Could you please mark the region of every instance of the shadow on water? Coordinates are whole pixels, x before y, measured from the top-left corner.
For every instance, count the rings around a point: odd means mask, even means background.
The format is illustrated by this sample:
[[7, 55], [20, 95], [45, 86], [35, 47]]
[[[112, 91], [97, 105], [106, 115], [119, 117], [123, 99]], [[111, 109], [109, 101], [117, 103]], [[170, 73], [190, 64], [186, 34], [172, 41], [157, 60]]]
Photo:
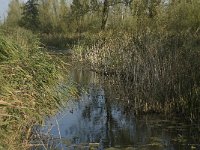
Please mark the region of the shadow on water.
[[194, 125], [188, 124], [178, 118], [169, 118], [157, 114], [145, 115], [136, 117], [131, 109], [127, 109], [129, 104], [123, 105], [116, 100], [110, 98], [118, 95], [109, 96], [110, 92], [107, 90], [113, 90], [113, 86], [108, 87], [104, 87], [106, 80], [102, 80], [96, 73], [80, 70], [74, 70], [70, 73], [79, 88], [85, 90], [80, 90], [80, 98], [76, 100], [68, 100], [66, 109], [64, 108], [54, 116], [46, 120], [45, 126], [36, 127], [33, 129], [36, 133], [35, 138], [32, 142], [32, 144], [38, 144], [32, 149], [57, 149], [76, 150], [85, 149], [83, 150], [92, 149], [107, 149], [111, 150], [115, 149], [136, 150], [177, 150], [200, 149], [199, 140], [199, 128]]

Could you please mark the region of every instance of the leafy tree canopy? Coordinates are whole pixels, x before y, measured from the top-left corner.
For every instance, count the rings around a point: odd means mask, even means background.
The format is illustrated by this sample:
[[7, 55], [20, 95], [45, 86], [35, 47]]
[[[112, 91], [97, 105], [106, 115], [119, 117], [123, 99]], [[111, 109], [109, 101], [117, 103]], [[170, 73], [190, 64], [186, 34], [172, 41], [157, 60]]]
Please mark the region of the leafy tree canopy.
[[39, 12], [38, 7], [39, 3], [38, 5], [38, 0], [28, 0], [23, 7], [22, 20], [21, 18], [20, 25], [28, 29], [30, 29], [34, 31], [38, 29], [40, 24], [39, 17]]

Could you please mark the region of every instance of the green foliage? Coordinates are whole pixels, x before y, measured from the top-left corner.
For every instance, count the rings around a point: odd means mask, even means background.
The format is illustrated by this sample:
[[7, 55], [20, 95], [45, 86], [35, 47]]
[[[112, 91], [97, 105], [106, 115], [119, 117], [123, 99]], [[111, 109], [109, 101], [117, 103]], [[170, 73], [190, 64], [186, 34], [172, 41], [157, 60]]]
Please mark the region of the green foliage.
[[65, 0], [59, 0], [61, 1], [55, 0], [57, 1], [47, 0], [42, 0], [39, 6], [39, 19], [41, 24], [40, 28], [40, 32], [48, 34], [61, 33], [66, 33], [69, 29], [68, 30], [69, 23], [68, 18], [69, 8]]
[[20, 26], [27, 28], [25, 29], [30, 29], [34, 31], [38, 30], [39, 26], [40, 26], [39, 15], [38, 4], [38, 0], [28, 0], [23, 7], [23, 11], [21, 20], [20, 21]]
[[[125, 87], [130, 92], [127, 92], [128, 98], [132, 100], [131, 105], [140, 111], [176, 112], [183, 113], [189, 118], [194, 120], [198, 120], [200, 111], [199, 102], [200, 73], [198, 68], [200, 67], [199, 55], [200, 43], [199, 45], [200, 33], [200, 6], [198, 1], [194, 1], [190, 3], [182, 2], [172, 5], [165, 6], [155, 2], [155, 12], [152, 18], [145, 10], [146, 5], [142, 1], [138, 2], [143, 12], [133, 16], [126, 24], [121, 24], [119, 28], [115, 25], [120, 18], [113, 14], [113, 16], [117, 19], [109, 20], [107, 30], [96, 35], [96, 41], [94, 41], [94, 36], [90, 34], [86, 36], [84, 44], [84, 42], [75, 48], [75, 58], [80, 59], [81, 61], [85, 60], [87, 64], [91, 64], [92, 69], [107, 75], [115, 75], [119, 81], [123, 82]], [[125, 21], [130, 15], [124, 17], [121, 21]]]
[[[158, 112], [167, 113], [171, 112], [184, 114], [187, 119], [198, 121], [200, 114], [200, 74], [199, 70], [200, 66], [200, 4], [199, 0], [185, 1], [169, 1], [165, 2], [160, 0], [108, 0], [104, 1], [98, 0], [73, 0], [70, 5], [64, 0], [29, 0], [24, 6], [22, 11], [19, 8], [19, 1], [14, 0], [10, 3], [10, 7], [7, 20], [5, 24], [9, 26], [17, 26], [17, 21], [21, 18], [20, 25], [28, 29], [40, 33], [40, 39], [35, 36], [29, 31], [20, 30], [6, 31], [0, 34], [0, 109], [0, 136], [4, 138], [3, 143], [6, 149], [14, 149], [21, 147], [18, 143], [14, 143], [14, 148], [8, 142], [18, 139], [28, 140], [29, 135], [25, 135], [19, 136], [20, 131], [27, 131], [30, 124], [42, 121], [41, 115], [54, 112], [55, 105], [59, 107], [60, 101], [60, 96], [55, 93], [55, 85], [60, 84], [54, 81], [60, 80], [59, 69], [50, 56], [46, 53], [42, 52], [40, 46], [42, 41], [45, 45], [63, 48], [73, 48], [73, 59], [90, 64], [91, 68], [98, 73], [102, 73], [108, 76], [112, 74], [115, 81], [112, 79], [113, 84], [122, 86], [113, 92], [120, 93], [121, 88], [126, 91], [126, 96], [131, 101], [126, 103], [135, 109], [136, 112]], [[19, 131], [15, 135], [13, 131]], [[23, 11], [22, 18], [20, 14]], [[49, 107], [43, 108], [44, 105]]]
[[49, 47], [54, 47], [54, 49], [67, 50], [74, 46], [74, 44], [77, 44], [80, 39], [80, 37], [76, 34], [66, 35], [58, 33], [53, 33], [55, 34], [43, 34], [40, 36], [41, 40], [41, 42]]
[[[37, 4], [33, 5], [35, 12], [28, 11], [28, 5], [23, 6], [26, 13], [23, 14], [24, 26], [29, 29], [40, 32], [41, 41], [46, 45], [64, 48], [74, 48], [74, 58], [91, 64], [92, 68], [97, 70], [97, 72], [103, 72], [115, 74], [122, 80], [126, 80], [133, 84], [130, 88], [132, 95], [136, 95], [133, 100], [141, 103], [142, 109], [149, 110], [145, 107], [148, 105], [150, 109], [156, 109], [156, 106], [159, 102], [159, 108], [165, 107], [165, 112], [174, 110], [185, 113], [193, 118], [199, 116], [199, 76], [199, 63], [200, 17], [200, 7], [199, 0], [186, 1], [136, 0], [107, 0], [103, 1], [99, 0], [74, 0], [69, 4], [62, 0], [38, 0]], [[8, 61], [13, 59], [12, 51], [9, 47], [9, 42], [2, 40], [1, 45], [6, 44], [8, 50], [1, 51], [0, 58], [2, 62]], [[36, 26], [31, 22], [36, 22], [39, 20], [40, 26]], [[34, 18], [40, 19], [30, 19], [30, 15], [24, 14], [33, 14]], [[14, 47], [11, 43], [11, 47]]]
[[52, 114], [56, 112], [56, 110], [62, 103], [61, 99], [66, 99], [66, 97], [69, 97], [72, 90], [70, 87], [64, 90], [57, 88], [63, 80], [62, 76], [63, 76], [61, 69], [64, 69], [59, 61], [55, 58], [54, 59], [42, 49], [40, 47], [40, 43], [38, 38], [29, 31], [25, 31], [21, 29], [14, 29], [8, 30], [9, 29], [1, 31], [0, 37], [0, 108], [0, 137], [1, 135], [0, 146], [4, 149], [27, 149], [28, 141], [31, 135], [29, 131], [32, 127], [33, 124], [37, 124], [43, 122], [43, 116]]
[[22, 11], [21, 10], [21, 6], [22, 6], [20, 2], [18, 1], [20, 0], [12, 0], [9, 5], [8, 15], [5, 23], [6, 24], [13, 27], [18, 25], [19, 21], [21, 18]]

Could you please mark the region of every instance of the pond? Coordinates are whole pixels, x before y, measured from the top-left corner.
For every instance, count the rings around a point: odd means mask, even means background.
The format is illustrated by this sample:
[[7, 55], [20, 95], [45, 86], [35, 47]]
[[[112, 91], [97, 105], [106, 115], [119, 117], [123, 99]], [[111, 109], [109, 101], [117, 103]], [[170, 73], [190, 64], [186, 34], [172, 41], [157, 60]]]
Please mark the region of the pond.
[[107, 80], [93, 72], [85, 71], [82, 69], [75, 69], [71, 71], [71, 76], [77, 86], [80, 90], [80, 98], [68, 100], [65, 108], [61, 109], [56, 115], [46, 119], [46, 122], [44, 126], [35, 127], [34, 130], [36, 133], [36, 139], [31, 142], [34, 144], [41, 145], [33, 148], [34, 149], [52, 149], [75, 150], [80, 150], [97, 149], [101, 150], [105, 149], [110, 150], [118, 149], [131, 150], [179, 150], [200, 149], [199, 139], [200, 131], [198, 126], [193, 123], [188, 123], [184, 121], [179, 117], [165, 116], [158, 114], [146, 114], [138, 116], [134, 112], [129, 106], [129, 102], [126, 102], [126, 106], [119, 102], [120, 98], [116, 95], [109, 96], [111, 95], [115, 85], [106, 85]]

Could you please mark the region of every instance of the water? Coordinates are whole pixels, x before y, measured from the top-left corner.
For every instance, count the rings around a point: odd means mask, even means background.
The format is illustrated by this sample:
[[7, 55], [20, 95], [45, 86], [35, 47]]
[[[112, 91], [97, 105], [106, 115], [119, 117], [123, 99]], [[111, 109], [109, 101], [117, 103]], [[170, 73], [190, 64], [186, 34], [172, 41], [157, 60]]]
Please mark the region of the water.
[[[36, 147], [33, 149], [62, 149], [66, 150], [85, 149], [119, 149], [132, 150], [130, 149], [139, 150], [179, 150], [200, 149], [199, 140], [200, 131], [197, 125], [185, 122], [180, 119], [175, 117], [163, 116], [156, 114], [152, 114], [139, 116], [135, 116], [133, 111], [128, 108], [129, 104], [123, 105], [119, 102], [121, 98], [112, 99], [109, 95], [113, 89], [112, 86], [109, 88], [105, 88], [104, 84], [105, 80], [100, 79], [95, 73], [81, 70], [72, 70], [71, 75], [76, 82], [79, 88], [84, 88], [85, 90], [80, 93], [80, 98], [73, 100], [68, 100], [66, 109], [64, 108], [54, 116], [46, 120], [45, 126], [37, 128], [38, 133], [40, 133], [36, 141], [44, 146]], [[117, 97], [117, 95], [112, 95], [112, 97]]]

